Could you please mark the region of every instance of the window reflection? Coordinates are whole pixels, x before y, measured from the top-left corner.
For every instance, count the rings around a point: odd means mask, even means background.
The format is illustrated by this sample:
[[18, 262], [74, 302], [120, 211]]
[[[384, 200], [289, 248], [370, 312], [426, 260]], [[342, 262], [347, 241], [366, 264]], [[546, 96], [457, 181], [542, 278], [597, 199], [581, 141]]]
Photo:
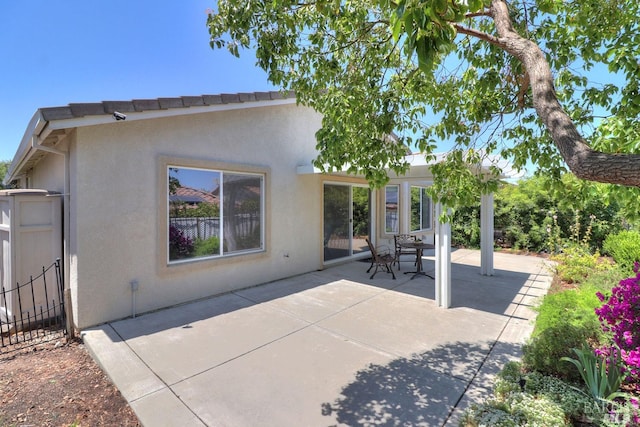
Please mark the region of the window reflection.
[[398, 233], [398, 202], [399, 186], [395, 185], [385, 186], [385, 231], [388, 233]]
[[423, 187], [411, 186], [411, 231], [417, 231], [431, 229], [432, 227], [432, 213], [431, 200], [427, 193], [427, 188]]
[[168, 210], [169, 232], [168, 238], [169, 254], [169, 261], [207, 257], [221, 256], [237, 252], [262, 249], [263, 215], [263, 184], [264, 180], [263, 175], [170, 166], [168, 170]]

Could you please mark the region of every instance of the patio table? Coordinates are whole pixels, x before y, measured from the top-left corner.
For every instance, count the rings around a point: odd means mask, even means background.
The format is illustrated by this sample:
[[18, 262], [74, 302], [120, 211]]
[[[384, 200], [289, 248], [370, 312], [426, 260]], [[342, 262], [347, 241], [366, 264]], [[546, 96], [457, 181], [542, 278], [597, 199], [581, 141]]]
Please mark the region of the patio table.
[[410, 241], [400, 242], [400, 246], [406, 248], [415, 249], [416, 253], [416, 271], [405, 272], [405, 274], [413, 274], [412, 280], [419, 275], [423, 275], [432, 279], [436, 279], [430, 275], [423, 271], [422, 262], [422, 254], [425, 249], [433, 249], [436, 247], [434, 245], [417, 241], [414, 242]]

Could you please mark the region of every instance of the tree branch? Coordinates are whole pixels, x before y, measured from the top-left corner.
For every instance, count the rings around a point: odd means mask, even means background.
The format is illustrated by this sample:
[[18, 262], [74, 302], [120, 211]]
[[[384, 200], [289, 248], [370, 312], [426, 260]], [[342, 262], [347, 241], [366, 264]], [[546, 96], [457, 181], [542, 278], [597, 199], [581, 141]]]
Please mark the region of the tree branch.
[[459, 24], [453, 24], [454, 27], [459, 34], [465, 34], [480, 39], [504, 49], [505, 47], [501, 42], [499, 38], [484, 32], [463, 26]]
[[490, 11], [486, 10], [485, 10], [477, 12], [465, 14], [465, 18], [470, 19], [470, 18], [481, 17], [490, 17]]
[[498, 38], [466, 33], [480, 38], [498, 46], [521, 61], [528, 73], [532, 91], [534, 108], [549, 132], [560, 153], [571, 171], [579, 178], [600, 182], [640, 187], [640, 155], [634, 154], [603, 153], [593, 150], [582, 137], [571, 119], [561, 106], [556, 95], [551, 70], [544, 54], [537, 44], [519, 35], [513, 28], [506, 2], [502, 0], [492, 0], [490, 11], [496, 27]]

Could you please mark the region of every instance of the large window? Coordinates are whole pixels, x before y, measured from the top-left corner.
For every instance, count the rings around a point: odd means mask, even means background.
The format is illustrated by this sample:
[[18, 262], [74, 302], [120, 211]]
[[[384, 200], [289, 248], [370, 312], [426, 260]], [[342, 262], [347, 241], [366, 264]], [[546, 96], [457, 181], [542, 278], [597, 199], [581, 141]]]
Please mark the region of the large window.
[[231, 171], [182, 167], [168, 165], [168, 258], [170, 262], [200, 258], [219, 257], [241, 253], [259, 251], [264, 248], [264, 174]]
[[428, 195], [425, 187], [411, 186], [411, 231], [417, 231], [432, 229], [432, 206], [430, 197]]
[[385, 187], [385, 232], [391, 234], [397, 234], [399, 229], [398, 218], [399, 185], [389, 185]]

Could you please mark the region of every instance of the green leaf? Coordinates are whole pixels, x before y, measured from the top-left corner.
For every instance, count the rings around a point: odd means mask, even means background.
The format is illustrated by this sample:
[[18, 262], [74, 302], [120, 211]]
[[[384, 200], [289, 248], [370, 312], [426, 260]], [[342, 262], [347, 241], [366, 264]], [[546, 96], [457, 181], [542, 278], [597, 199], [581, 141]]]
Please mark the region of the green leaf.
[[484, 8], [484, 4], [483, 0], [468, 0], [468, 7], [470, 12], [476, 12]]
[[444, 15], [448, 8], [448, 0], [433, 0], [432, 6], [434, 11], [438, 14], [440, 15]]

